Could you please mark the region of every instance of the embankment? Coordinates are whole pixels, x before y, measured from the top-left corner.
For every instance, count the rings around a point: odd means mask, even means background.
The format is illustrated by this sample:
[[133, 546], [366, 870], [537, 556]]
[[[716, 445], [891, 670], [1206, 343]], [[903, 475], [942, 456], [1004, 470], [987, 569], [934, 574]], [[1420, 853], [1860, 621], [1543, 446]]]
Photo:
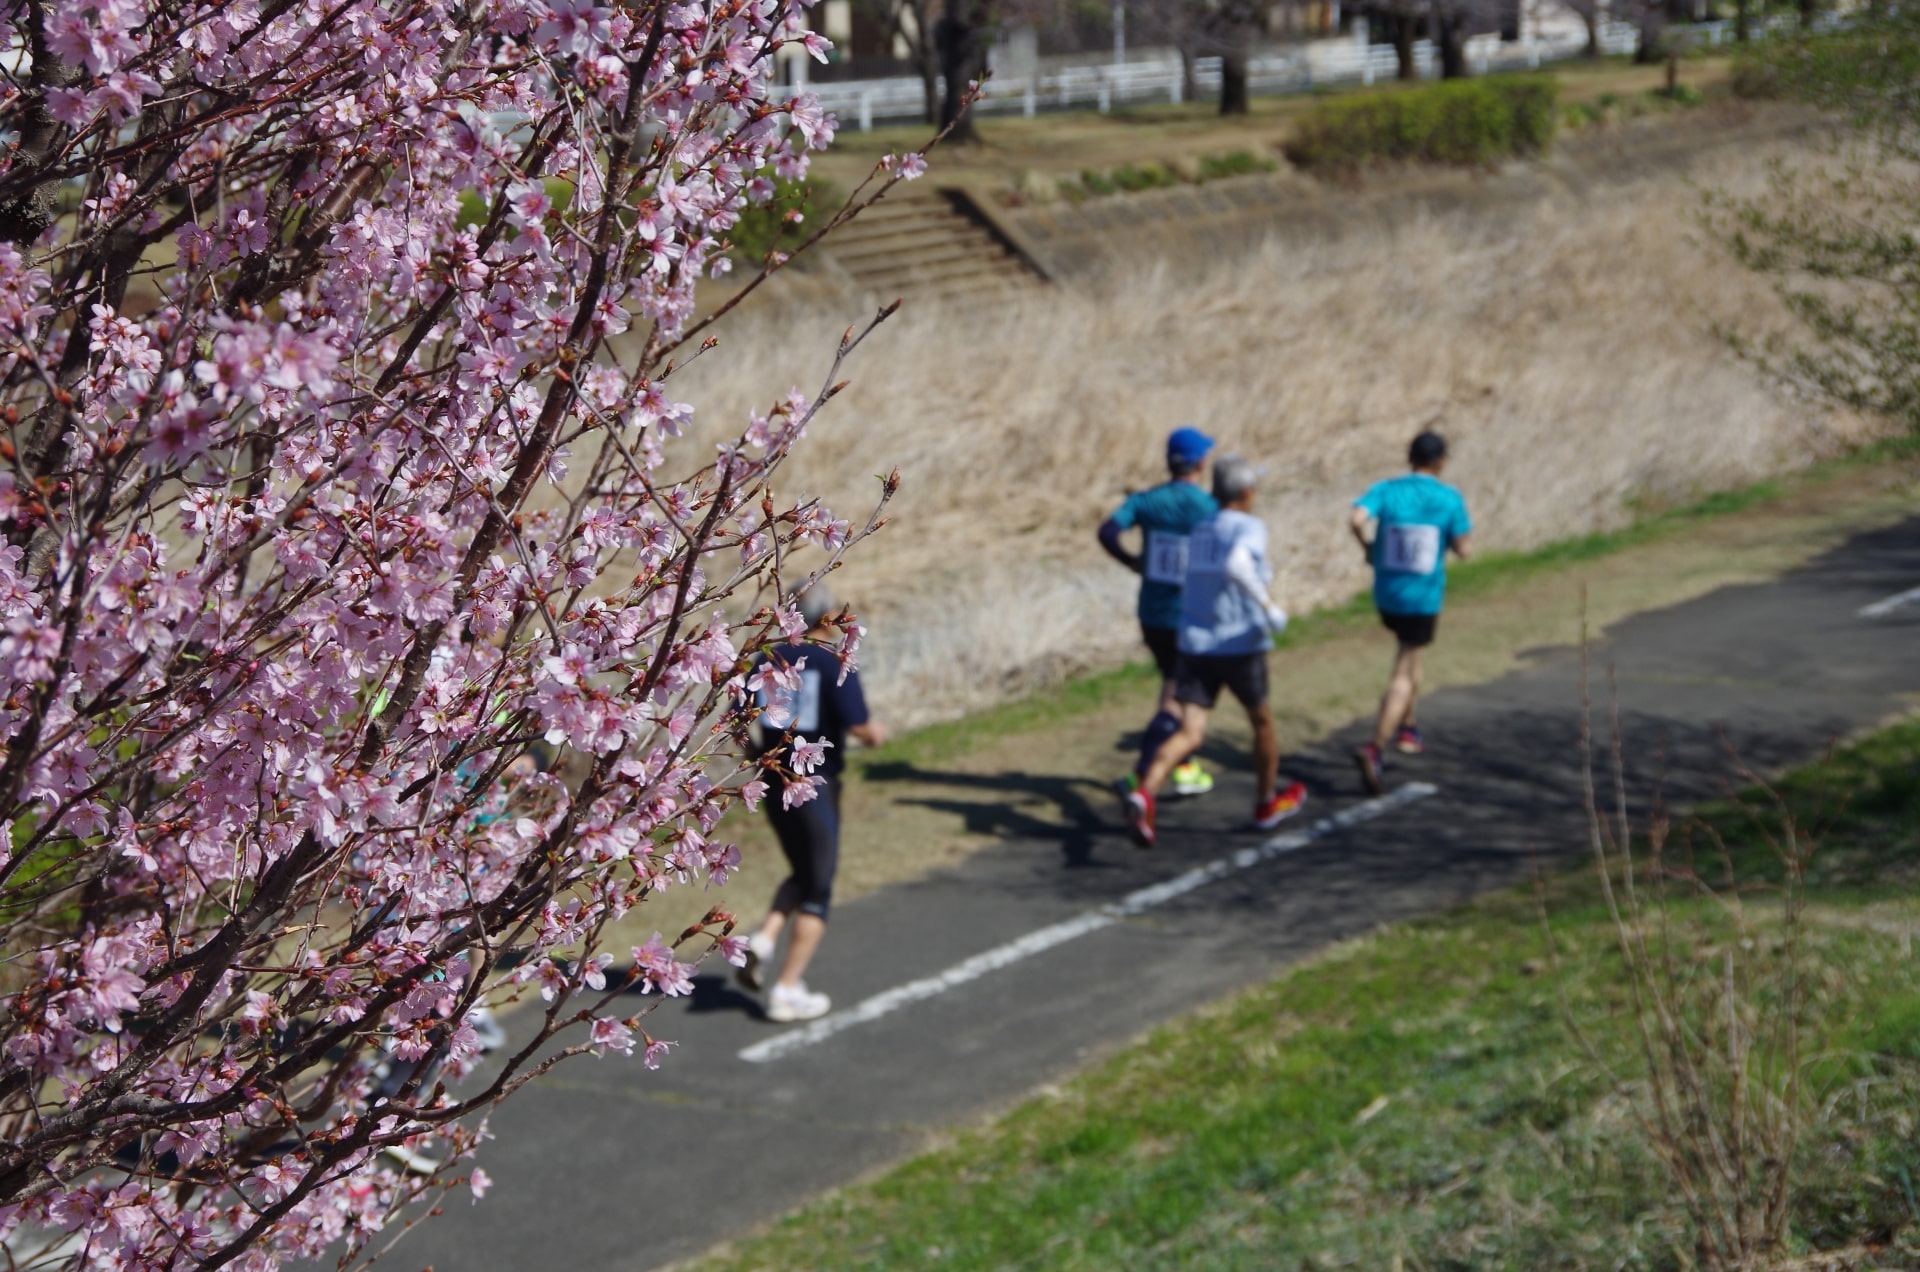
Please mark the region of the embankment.
[[[854, 383], [819, 422], [789, 473], [791, 493], [820, 492], [845, 516], [864, 510], [890, 467], [905, 475], [895, 523], [850, 560], [838, 590], [871, 620], [867, 675], [883, 711], [905, 725], [953, 715], [1074, 670], [1135, 656], [1131, 579], [1097, 551], [1092, 529], [1128, 489], [1156, 481], [1164, 432], [1193, 421], [1268, 468], [1259, 509], [1272, 526], [1282, 602], [1297, 611], [1351, 595], [1364, 583], [1363, 565], [1344, 530], [1342, 510], [1367, 483], [1397, 471], [1411, 433], [1434, 426], [1455, 440], [1453, 478], [1469, 495], [1485, 547], [1518, 549], [1623, 524], [1637, 511], [1792, 469], [1871, 435], [1873, 425], [1782, 394], [1729, 352], [1717, 323], [1763, 335], [1790, 325], [1768, 288], [1731, 264], [1695, 225], [1701, 186], [1755, 189], [1770, 159], [1803, 149], [1798, 120], [1731, 109], [1680, 114], [1568, 139], [1548, 162], [1483, 175], [1408, 173], [1331, 189], [1276, 175], [1274, 200], [1251, 200], [1226, 223], [1192, 215], [1124, 218], [1084, 231], [1067, 283], [996, 308], [909, 306], [847, 368]], [[728, 343], [773, 354], [743, 374], [735, 363], [690, 366], [676, 387], [701, 408], [705, 441], [795, 384], [816, 385], [840, 331], [868, 310], [851, 296], [744, 312]]]

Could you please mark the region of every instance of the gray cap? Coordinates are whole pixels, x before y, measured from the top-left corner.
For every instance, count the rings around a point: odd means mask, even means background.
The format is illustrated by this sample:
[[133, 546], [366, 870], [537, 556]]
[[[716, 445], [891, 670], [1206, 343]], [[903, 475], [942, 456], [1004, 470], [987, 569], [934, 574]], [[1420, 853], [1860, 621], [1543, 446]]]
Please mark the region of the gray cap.
[[798, 595], [797, 600], [802, 617], [810, 629], [818, 627], [822, 620], [837, 609], [834, 596], [822, 580]]
[[1216, 500], [1223, 505], [1236, 501], [1255, 488], [1261, 470], [1244, 457], [1236, 454], [1227, 454], [1215, 459], [1212, 480], [1212, 491]]

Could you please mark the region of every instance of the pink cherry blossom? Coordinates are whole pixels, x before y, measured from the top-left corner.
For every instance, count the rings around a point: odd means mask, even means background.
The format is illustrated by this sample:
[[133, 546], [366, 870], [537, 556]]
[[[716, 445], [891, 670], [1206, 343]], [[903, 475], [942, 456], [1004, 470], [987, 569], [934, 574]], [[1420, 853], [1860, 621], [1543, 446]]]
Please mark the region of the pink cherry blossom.
[[[793, 668], [750, 669], [761, 652], [797, 633], [795, 548], [827, 568], [876, 526], [890, 481], [863, 519], [780, 498], [779, 470], [827, 400], [796, 391], [727, 426], [717, 451], [684, 436], [699, 411], [670, 375], [733, 307], [704, 305], [740, 215], [833, 138], [832, 116], [773, 82], [784, 49], [824, 54], [801, 0], [506, 0], [474, 6], [443, 0], [41, 0], [0, 13], [10, 75], [0, 110], [0, 413], [0, 789], [0, 1232], [70, 1233], [45, 1266], [109, 1268], [310, 1263], [383, 1245], [434, 1186], [382, 1164], [381, 1149], [424, 1141], [482, 1197], [486, 1113], [536, 1057], [634, 1052], [655, 1069], [668, 1048], [606, 1005], [629, 983], [657, 1002], [689, 993], [700, 956], [745, 957], [727, 913], [636, 949], [628, 983], [602, 947], [609, 924], [671, 885], [724, 883], [740, 862], [723, 818], [783, 782], [788, 805], [813, 796], [818, 743], [759, 756], [742, 744], [764, 690], [792, 691]], [[500, 1086], [474, 1081], [476, 1008], [525, 1003]], [[865, 199], [918, 172], [911, 155], [876, 172]], [[829, 384], [863, 336], [820, 353]], [[860, 629], [848, 620], [833, 658], [850, 667]], [[542, 773], [528, 743], [544, 736], [556, 762]]]

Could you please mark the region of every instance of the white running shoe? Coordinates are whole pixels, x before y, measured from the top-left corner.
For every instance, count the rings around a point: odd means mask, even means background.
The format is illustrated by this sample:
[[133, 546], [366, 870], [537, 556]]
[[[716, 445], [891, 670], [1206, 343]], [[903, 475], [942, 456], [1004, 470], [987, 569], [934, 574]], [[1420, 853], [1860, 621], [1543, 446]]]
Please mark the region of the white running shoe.
[[442, 1164], [439, 1159], [407, 1147], [403, 1144], [393, 1144], [382, 1149], [382, 1155], [392, 1160], [409, 1174], [424, 1177], [432, 1177], [441, 1170]]
[[801, 983], [793, 985], [775, 984], [769, 994], [766, 1009], [767, 1018], [776, 1023], [786, 1023], [816, 1019], [827, 1014], [831, 1007], [831, 1000], [827, 995], [809, 990]]
[[777, 943], [772, 937], [756, 932], [748, 939], [744, 964], [735, 969], [735, 979], [739, 985], [751, 992], [759, 992], [762, 987], [760, 972], [763, 964], [770, 963], [777, 951]]

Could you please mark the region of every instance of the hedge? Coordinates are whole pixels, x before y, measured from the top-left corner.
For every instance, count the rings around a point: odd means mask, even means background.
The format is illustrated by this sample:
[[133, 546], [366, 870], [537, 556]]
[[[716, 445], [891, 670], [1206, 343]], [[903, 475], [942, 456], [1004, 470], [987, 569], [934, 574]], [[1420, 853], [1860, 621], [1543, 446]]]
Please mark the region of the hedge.
[[1557, 84], [1548, 76], [1504, 77], [1454, 81], [1325, 101], [1302, 118], [1283, 150], [1293, 163], [1307, 169], [1347, 169], [1377, 160], [1417, 161], [1482, 166], [1510, 157], [1540, 154], [1550, 144], [1555, 126]]

